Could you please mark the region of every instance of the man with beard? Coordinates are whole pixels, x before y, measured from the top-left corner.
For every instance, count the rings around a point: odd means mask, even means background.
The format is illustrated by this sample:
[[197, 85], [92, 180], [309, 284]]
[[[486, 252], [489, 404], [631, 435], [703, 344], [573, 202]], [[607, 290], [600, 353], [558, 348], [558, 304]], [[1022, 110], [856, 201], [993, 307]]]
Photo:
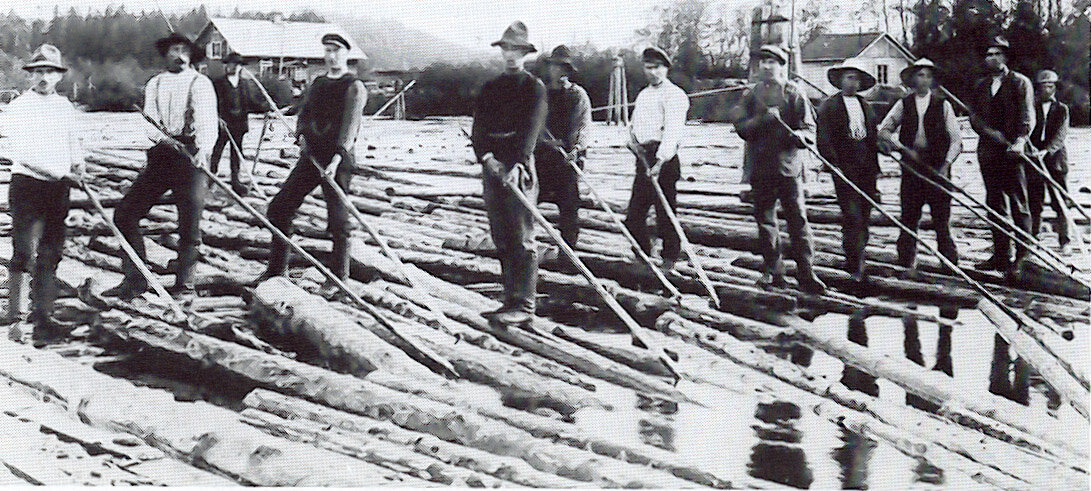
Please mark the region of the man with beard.
[[[167, 70], [149, 80], [145, 88], [144, 113], [167, 130], [169, 138], [153, 127], [148, 137], [157, 143], [147, 151], [147, 166], [132, 184], [115, 211], [114, 222], [143, 262], [145, 255], [144, 240], [139, 230], [139, 222], [164, 193], [170, 190], [175, 198], [178, 217], [178, 256], [175, 266], [175, 284], [167, 289], [173, 294], [193, 291], [192, 270], [197, 260], [200, 241], [199, 223], [207, 189], [207, 176], [196, 166], [207, 166], [218, 133], [217, 102], [211, 81], [193, 68], [203, 57], [205, 51], [177, 32], [156, 41], [155, 46], [167, 63]], [[130, 259], [126, 256], [123, 260], [124, 278], [120, 284], [106, 291], [104, 295], [130, 299], [146, 291], [150, 287]]]
[[248, 189], [240, 183], [238, 178], [241, 156], [229, 145], [232, 139], [241, 148], [249, 123], [248, 115], [252, 112], [263, 112], [269, 110], [268, 105], [259, 95], [259, 90], [252, 81], [242, 77], [240, 71], [242, 59], [237, 53], [231, 53], [223, 60], [225, 76], [212, 81], [216, 94], [219, 117], [227, 127], [220, 126], [219, 135], [212, 152], [210, 169], [213, 173], [217, 172], [222, 151], [227, 147], [230, 159], [230, 180], [232, 188], [237, 194], [244, 195]]

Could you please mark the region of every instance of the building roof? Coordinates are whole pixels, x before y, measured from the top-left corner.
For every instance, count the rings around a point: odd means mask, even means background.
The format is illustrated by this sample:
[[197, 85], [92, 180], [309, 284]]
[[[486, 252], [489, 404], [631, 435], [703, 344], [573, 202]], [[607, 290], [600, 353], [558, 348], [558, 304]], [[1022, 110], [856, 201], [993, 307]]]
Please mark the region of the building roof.
[[821, 34], [805, 44], [801, 48], [801, 58], [803, 62], [834, 61], [842, 61], [857, 56], [870, 46], [881, 39], [885, 39], [895, 45], [910, 60], [914, 59], [909, 51], [892, 37], [885, 33], [877, 32], [869, 33], [837, 34]]
[[321, 40], [322, 36], [329, 33], [336, 33], [349, 40], [351, 46], [349, 60], [366, 60], [367, 57], [360, 47], [341, 26], [333, 23], [320, 23], [224, 18], [210, 18], [209, 24], [202, 30], [201, 36], [214, 27], [224, 37], [232, 51], [244, 57], [320, 59], [324, 57], [324, 49]]

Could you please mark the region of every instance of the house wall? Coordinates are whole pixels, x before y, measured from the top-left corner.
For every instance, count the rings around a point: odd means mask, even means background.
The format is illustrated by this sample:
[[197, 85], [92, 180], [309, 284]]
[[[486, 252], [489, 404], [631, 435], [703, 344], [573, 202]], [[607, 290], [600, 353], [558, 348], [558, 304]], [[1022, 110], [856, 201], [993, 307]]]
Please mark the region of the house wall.
[[[883, 37], [877, 41], [854, 58], [882, 84], [896, 86], [901, 84], [899, 74], [909, 63], [907, 57], [896, 47]], [[842, 63], [838, 61], [802, 62], [799, 75], [820, 87], [829, 95], [839, 90], [827, 81], [827, 70]], [[881, 76], [884, 70], [886, 74], [885, 82]], [[881, 69], [884, 65], [885, 69]]]
[[808, 81], [821, 88], [827, 95], [832, 94], [838, 90], [828, 82], [826, 74], [829, 68], [840, 64], [840, 62], [834, 61], [826, 62], [803, 62], [800, 66], [799, 75]]

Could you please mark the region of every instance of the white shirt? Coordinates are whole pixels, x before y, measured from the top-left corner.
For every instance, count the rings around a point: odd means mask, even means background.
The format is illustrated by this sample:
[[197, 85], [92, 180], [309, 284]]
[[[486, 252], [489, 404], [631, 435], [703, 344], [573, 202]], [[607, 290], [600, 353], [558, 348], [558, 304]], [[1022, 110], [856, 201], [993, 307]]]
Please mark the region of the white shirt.
[[[218, 123], [217, 102], [213, 86], [209, 78], [188, 67], [182, 71], [177, 73], [166, 71], [152, 78], [145, 87], [145, 99], [144, 112], [154, 120], [158, 121], [174, 136], [187, 134], [195, 137], [195, 142], [199, 153], [209, 154], [218, 136]], [[153, 127], [148, 136], [157, 141], [163, 137]]]
[[82, 165], [83, 156], [79, 141], [72, 130], [78, 112], [68, 99], [58, 94], [42, 95], [32, 90], [28, 90], [8, 104], [0, 116], [0, 133], [3, 137], [3, 155], [13, 161], [11, 169], [12, 174], [22, 174], [39, 180], [56, 181], [67, 175], [75, 167]]
[[[951, 142], [945, 157], [947, 163], [953, 162], [961, 152], [962, 146], [960, 127], [950, 102], [943, 101], [943, 110], [944, 126]], [[914, 101], [917, 112], [917, 131], [914, 146], [918, 149], [928, 148], [923, 123], [927, 108], [931, 101], [932, 94], [930, 91], [925, 97], [915, 95]], [[903, 99], [899, 99], [884, 118], [879, 127], [880, 133], [894, 133], [903, 123]]]
[[848, 116], [850, 135], [853, 139], [858, 141], [862, 140], [866, 137], [865, 118], [864, 112], [859, 100], [856, 96], [848, 96], [842, 95]]
[[991, 94], [994, 98], [1002, 84], [1003, 76], [1007, 73], [1003, 73], [999, 75], [993, 75], [990, 88]]
[[[1042, 108], [1043, 120], [1047, 120], [1051, 106], [1052, 100], [1046, 101], [1041, 104]], [[1040, 126], [1041, 128], [1039, 137], [1044, 139], [1045, 128], [1046, 124], [1044, 123]]]
[[234, 87], [238, 87], [240, 79], [240, 75], [237, 71], [234, 75], [229, 75], [228, 74], [227, 79], [232, 86]]
[[643, 144], [654, 141], [660, 142], [655, 158], [660, 162], [665, 162], [677, 155], [689, 107], [689, 99], [685, 92], [667, 79], [656, 86], [648, 85], [638, 94], [631, 120], [631, 134], [637, 142]]

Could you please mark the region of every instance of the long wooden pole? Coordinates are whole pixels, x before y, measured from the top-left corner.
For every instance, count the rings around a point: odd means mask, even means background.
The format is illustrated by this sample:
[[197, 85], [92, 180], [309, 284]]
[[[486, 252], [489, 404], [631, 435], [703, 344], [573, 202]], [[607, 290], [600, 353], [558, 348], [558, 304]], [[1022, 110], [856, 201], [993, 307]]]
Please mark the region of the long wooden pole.
[[[221, 118], [219, 121], [220, 126], [227, 136], [233, 151], [237, 154], [240, 161], [240, 170], [241, 168], [241, 162], [245, 161], [245, 158], [239, 145], [231, 134], [225, 121]], [[263, 200], [267, 199], [264, 193], [257, 185], [251, 172], [251, 179], [249, 188], [256, 192], [258, 197]], [[256, 163], [257, 157], [256, 156], [255, 161]]]
[[405, 85], [401, 91], [389, 100], [374, 113], [370, 118], [374, 118], [378, 116], [382, 113], [388, 108], [396, 101], [403, 97], [406, 92], [418, 81], [412, 80], [411, 82]]
[[268, 121], [268, 117], [266, 114], [262, 119], [262, 129], [260, 133], [258, 143], [256, 148], [255, 155], [251, 169], [251, 177], [255, 174], [256, 170], [260, 157], [260, 151], [265, 138], [266, 132], [269, 126]]
[[[403, 342], [407, 349], [426, 361], [426, 366], [442, 375], [453, 379], [459, 376], [448, 361], [440, 357], [427, 348], [416, 345], [400, 334], [392, 323], [377, 309], [363, 300], [360, 296], [350, 289], [346, 283], [334, 274], [329, 269], [270, 222], [267, 218], [241, 197], [226, 183], [204, 166], [194, 165], [199, 169], [272, 233], [274, 237], [285, 242], [289, 247], [312, 265], [324, 276], [341, 290], [363, 310], [376, 319], [378, 323], [391, 332], [393, 336]], [[141, 110], [140, 114], [166, 137], [170, 139], [191, 162], [195, 162], [195, 158], [157, 122]]]

